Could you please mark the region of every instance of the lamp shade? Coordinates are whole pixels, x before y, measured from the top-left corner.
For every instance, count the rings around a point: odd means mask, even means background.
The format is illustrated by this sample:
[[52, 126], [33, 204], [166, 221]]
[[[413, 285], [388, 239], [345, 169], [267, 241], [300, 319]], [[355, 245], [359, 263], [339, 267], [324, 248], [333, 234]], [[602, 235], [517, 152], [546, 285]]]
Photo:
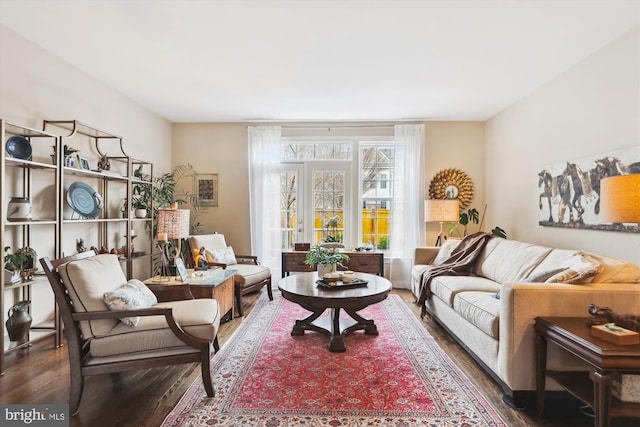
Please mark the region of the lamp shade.
[[622, 175], [604, 178], [600, 182], [600, 222], [607, 223], [640, 223], [640, 174], [634, 174], [630, 175]]
[[425, 222], [449, 222], [458, 221], [460, 217], [459, 206], [459, 201], [456, 199], [430, 199], [425, 201]]
[[190, 211], [181, 209], [158, 209], [157, 222], [157, 232], [159, 237], [161, 234], [165, 235], [169, 239], [179, 239], [189, 237], [189, 229]]

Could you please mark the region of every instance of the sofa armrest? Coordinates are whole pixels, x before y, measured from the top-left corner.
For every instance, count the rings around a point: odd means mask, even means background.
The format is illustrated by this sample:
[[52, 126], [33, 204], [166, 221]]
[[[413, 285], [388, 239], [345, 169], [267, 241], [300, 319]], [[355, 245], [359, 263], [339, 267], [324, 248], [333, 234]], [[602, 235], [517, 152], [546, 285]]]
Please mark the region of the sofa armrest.
[[640, 284], [609, 283], [585, 284], [578, 285], [554, 283], [547, 284], [517, 283], [507, 283], [502, 285], [500, 295], [500, 335], [497, 367], [499, 376], [514, 390], [535, 390], [535, 334], [534, 329], [535, 317], [542, 316], [589, 317], [588, 304], [595, 304], [608, 307], [617, 312], [638, 312], [640, 308]]
[[436, 257], [440, 248], [433, 246], [427, 246], [425, 247], [416, 247], [414, 255], [414, 265], [425, 265], [432, 264]]

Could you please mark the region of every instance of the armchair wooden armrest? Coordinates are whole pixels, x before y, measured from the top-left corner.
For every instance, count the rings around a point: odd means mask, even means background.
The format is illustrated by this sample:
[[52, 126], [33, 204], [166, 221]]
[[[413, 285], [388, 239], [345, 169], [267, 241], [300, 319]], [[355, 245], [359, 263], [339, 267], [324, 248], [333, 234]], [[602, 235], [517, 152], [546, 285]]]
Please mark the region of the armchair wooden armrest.
[[238, 264], [248, 264], [259, 265], [258, 261], [257, 256], [249, 255], [236, 255], [236, 259]]

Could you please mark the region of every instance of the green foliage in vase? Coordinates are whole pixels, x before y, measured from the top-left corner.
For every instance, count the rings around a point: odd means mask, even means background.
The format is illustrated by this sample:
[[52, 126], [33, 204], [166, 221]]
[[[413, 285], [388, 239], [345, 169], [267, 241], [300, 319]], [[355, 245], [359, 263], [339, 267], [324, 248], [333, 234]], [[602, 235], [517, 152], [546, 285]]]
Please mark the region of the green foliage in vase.
[[10, 245], [3, 248], [5, 253], [4, 258], [4, 268], [11, 271], [23, 271], [23, 270], [35, 267], [35, 263], [37, 259], [37, 254], [35, 250], [29, 247], [21, 248], [13, 253], [10, 250]]
[[327, 249], [320, 246], [316, 245], [309, 250], [306, 254], [305, 264], [312, 266], [319, 264], [327, 265], [330, 264], [337, 264], [343, 266], [341, 262], [345, 262], [349, 260], [349, 256], [343, 253], [337, 252], [332, 252]]

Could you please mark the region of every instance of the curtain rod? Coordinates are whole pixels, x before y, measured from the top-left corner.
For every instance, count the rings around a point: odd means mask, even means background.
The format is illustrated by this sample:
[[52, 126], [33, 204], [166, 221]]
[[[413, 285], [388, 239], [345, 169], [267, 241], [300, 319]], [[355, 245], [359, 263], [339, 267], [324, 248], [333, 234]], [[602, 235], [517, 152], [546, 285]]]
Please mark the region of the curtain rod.
[[[336, 124], [314, 125], [288, 125], [278, 125], [284, 129], [320, 129], [329, 128], [327, 129], [336, 128], [364, 128], [387, 127], [392, 127], [396, 124], [358, 124], [350, 125]], [[247, 127], [258, 126], [267, 126], [271, 125], [278, 126], [277, 124], [264, 123], [264, 124], [247, 125]], [[420, 124], [423, 122], [402, 122], [401, 124]]]

